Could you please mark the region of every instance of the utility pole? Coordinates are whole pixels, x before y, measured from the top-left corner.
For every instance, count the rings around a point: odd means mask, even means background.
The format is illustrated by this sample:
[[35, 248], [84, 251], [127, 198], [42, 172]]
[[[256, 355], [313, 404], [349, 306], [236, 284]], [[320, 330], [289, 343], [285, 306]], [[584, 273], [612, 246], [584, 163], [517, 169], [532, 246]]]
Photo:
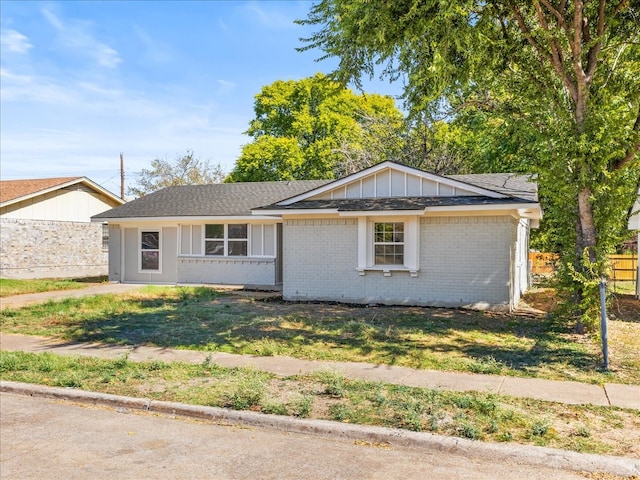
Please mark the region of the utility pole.
[[120, 175], [121, 181], [120, 196], [123, 200], [124, 198], [125, 187], [125, 183], [124, 166], [123, 154], [121, 151], [120, 156]]

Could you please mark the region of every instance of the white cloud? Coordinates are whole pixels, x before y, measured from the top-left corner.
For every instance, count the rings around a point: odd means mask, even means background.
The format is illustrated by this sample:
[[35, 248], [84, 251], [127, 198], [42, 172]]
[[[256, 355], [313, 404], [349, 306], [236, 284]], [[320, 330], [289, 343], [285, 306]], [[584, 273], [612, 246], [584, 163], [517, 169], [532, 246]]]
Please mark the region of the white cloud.
[[66, 24], [57, 16], [49, 10], [43, 8], [42, 13], [49, 23], [58, 33], [58, 37], [62, 45], [70, 50], [93, 59], [99, 65], [108, 68], [114, 68], [122, 61], [117, 51], [108, 45], [97, 40], [93, 36], [90, 32], [91, 23], [75, 20], [69, 20]]
[[286, 29], [295, 27], [294, 21], [295, 19], [280, 12], [273, 10], [265, 10], [257, 1], [251, 1], [243, 6], [243, 10], [254, 18], [264, 27], [276, 29]]
[[156, 63], [165, 63], [172, 60], [171, 48], [165, 44], [152, 37], [147, 31], [136, 25], [133, 28], [137, 37], [142, 43], [144, 47], [144, 53], [149, 60]]
[[33, 46], [29, 41], [28, 37], [17, 31], [13, 30], [7, 30], [0, 33], [0, 45], [2, 49], [8, 52], [23, 54], [27, 53], [29, 49]]

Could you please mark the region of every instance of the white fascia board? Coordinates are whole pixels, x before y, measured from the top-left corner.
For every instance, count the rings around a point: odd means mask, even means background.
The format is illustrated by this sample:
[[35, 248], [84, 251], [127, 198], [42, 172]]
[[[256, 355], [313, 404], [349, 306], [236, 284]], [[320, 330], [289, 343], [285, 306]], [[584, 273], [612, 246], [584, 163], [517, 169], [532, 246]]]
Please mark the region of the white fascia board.
[[127, 203], [125, 200], [113, 193], [92, 181], [86, 177], [82, 177], [82, 182], [86, 184], [95, 190], [99, 192], [117, 202], [121, 204]]
[[298, 209], [266, 210], [261, 210], [260, 214], [265, 215], [271, 215], [280, 217], [286, 215], [316, 215], [337, 214], [339, 209], [331, 208], [333, 209]]
[[194, 223], [210, 221], [225, 223], [243, 222], [268, 221], [276, 222], [280, 220], [280, 216], [257, 215], [253, 216], [246, 215], [244, 216], [191, 216], [169, 217], [128, 217], [100, 218], [96, 219], [92, 218], [91, 222], [102, 223], [155, 223]]
[[439, 206], [427, 207], [424, 209], [424, 213], [451, 212], [463, 212], [467, 211], [471, 212], [484, 211], [504, 211], [513, 210], [517, 211], [520, 216], [526, 218], [534, 218], [538, 219], [542, 218], [542, 211], [538, 203], [527, 203], [525, 204], [517, 203], [506, 204], [494, 205], [490, 204], [486, 205], [470, 205], [448, 206]]
[[352, 211], [338, 212], [339, 216], [344, 217], [367, 217], [372, 216], [379, 217], [383, 216], [388, 217], [397, 216], [401, 216], [405, 217], [410, 216], [421, 216], [425, 211], [421, 209], [419, 210], [389, 210], [367, 211]]

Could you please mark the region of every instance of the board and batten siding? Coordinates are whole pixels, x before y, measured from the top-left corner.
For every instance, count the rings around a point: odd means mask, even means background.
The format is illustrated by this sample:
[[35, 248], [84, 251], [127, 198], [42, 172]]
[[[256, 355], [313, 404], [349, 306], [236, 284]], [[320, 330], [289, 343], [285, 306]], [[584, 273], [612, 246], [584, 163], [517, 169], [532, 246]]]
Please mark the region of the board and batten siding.
[[459, 187], [454, 187], [438, 181], [392, 169], [386, 169], [379, 172], [354, 181], [310, 198], [311, 199], [344, 199], [394, 197], [450, 196], [463, 196], [474, 195], [474, 193]]
[[510, 309], [510, 291], [512, 278], [511, 257], [517, 221], [509, 216], [473, 217], [428, 217], [419, 219], [419, 262], [417, 274], [408, 271], [392, 270], [388, 276], [381, 270], [367, 270], [363, 275], [358, 272], [358, 219], [285, 219], [284, 224], [284, 300], [312, 300], [337, 301], [366, 304], [370, 303], [501, 309]]

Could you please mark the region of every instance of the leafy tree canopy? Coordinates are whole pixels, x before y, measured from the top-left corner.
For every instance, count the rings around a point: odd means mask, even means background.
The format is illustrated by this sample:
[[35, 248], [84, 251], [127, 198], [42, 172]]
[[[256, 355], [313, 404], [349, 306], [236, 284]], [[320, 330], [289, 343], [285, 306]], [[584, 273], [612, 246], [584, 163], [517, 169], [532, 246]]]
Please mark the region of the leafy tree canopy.
[[366, 0], [323, 0], [313, 5], [307, 19], [299, 22], [319, 27], [301, 50], [320, 48], [327, 57], [338, 57], [340, 66], [332, 76], [335, 80], [360, 86], [363, 76], [373, 76], [382, 67], [382, 77], [405, 80], [405, 102], [414, 114], [446, 115], [455, 122], [476, 128], [478, 146], [475, 169], [500, 170], [504, 159], [514, 169], [538, 174], [541, 198], [555, 249], [562, 254], [565, 285], [576, 298], [578, 321], [593, 321], [597, 307], [597, 281], [607, 274], [606, 256], [621, 239], [629, 209], [637, 194], [640, 177], [640, 5], [637, 0], [511, 0], [506, 2], [491, 0], [400, 0], [373, 2]]
[[194, 156], [193, 151], [187, 150], [184, 155], [178, 155], [173, 162], [165, 159], [154, 159], [151, 163], [151, 169], [142, 169], [137, 175], [137, 184], [127, 190], [128, 194], [137, 197], [143, 196], [168, 186], [192, 185], [218, 183], [222, 182], [225, 176], [220, 165], [212, 166], [209, 161], [204, 161]]
[[396, 129], [401, 128], [403, 116], [391, 97], [376, 94], [359, 95], [320, 74], [300, 80], [278, 81], [265, 87], [256, 95], [254, 105], [255, 117], [250, 123], [247, 133], [254, 140], [243, 147], [241, 155], [226, 181], [256, 181], [333, 178], [339, 173], [341, 158], [340, 147], [360, 148], [373, 138], [366, 127], [371, 120], [382, 121]]

